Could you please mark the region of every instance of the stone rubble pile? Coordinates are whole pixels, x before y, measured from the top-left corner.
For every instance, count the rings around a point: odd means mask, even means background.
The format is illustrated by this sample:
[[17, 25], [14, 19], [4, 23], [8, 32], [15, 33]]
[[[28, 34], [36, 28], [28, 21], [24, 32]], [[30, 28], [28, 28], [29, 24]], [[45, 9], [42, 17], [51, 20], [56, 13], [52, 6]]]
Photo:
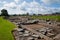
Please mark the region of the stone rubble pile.
[[[42, 38], [38, 35], [33, 33], [28, 30], [21, 27], [21, 24], [25, 24], [29, 25], [30, 24], [34, 24], [40, 22], [41, 23], [45, 23], [50, 25], [54, 25], [55, 24], [60, 27], [60, 23], [56, 24], [56, 22], [53, 22], [49, 20], [44, 20], [46, 21], [42, 20], [38, 21], [40, 20], [28, 20], [28, 18], [26, 18], [22, 19], [22, 20], [18, 18], [17, 18], [12, 19], [14, 18], [10, 19], [11, 21], [12, 22], [18, 27], [14, 29], [13, 32], [13, 33], [15, 40], [46, 40]], [[42, 33], [42, 34], [47, 36], [53, 38], [53, 40], [60, 40], [60, 33], [58, 34], [53, 34], [55, 33], [53, 30], [53, 28], [47, 27], [41, 27], [43, 28], [36, 29], [36, 31]], [[53, 31], [54, 33], [52, 33]], [[57, 30], [58, 30], [58, 29], [57, 28]]]
[[[16, 35], [14, 35], [16, 40], [36, 40], [41, 39], [39, 35], [32, 33], [29, 31], [25, 29], [21, 28], [17, 28], [13, 29], [15, 30], [14, 34]], [[17, 32], [16, 33], [16, 31], [17, 31]]]
[[35, 30], [45, 35], [50, 36], [52, 36], [55, 35], [50, 32], [54, 30], [53, 29], [46, 27], [45, 27]]

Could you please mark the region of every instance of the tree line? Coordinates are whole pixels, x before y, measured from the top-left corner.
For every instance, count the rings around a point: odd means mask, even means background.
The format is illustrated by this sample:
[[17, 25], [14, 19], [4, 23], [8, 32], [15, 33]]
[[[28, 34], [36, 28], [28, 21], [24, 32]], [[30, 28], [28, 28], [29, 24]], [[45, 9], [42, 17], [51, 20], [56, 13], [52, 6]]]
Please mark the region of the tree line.
[[[1, 11], [1, 15], [0, 16], [7, 16], [5, 17], [10, 16], [12, 16], [7, 13], [9, 12], [5, 9], [2, 9]], [[13, 16], [28, 16], [31, 15], [27, 12], [26, 14], [22, 14], [22, 15], [21, 14], [17, 15], [17, 14], [12, 15]], [[54, 12], [56, 13], [52, 13], [51, 15], [60, 15], [60, 12]], [[37, 16], [41, 16], [43, 14], [38, 14]], [[35, 17], [36, 15], [37, 14], [33, 14]]]
[[[26, 14], [18, 14], [20, 15], [16, 14], [11, 15], [13, 14], [9, 15], [7, 10], [6, 9], [2, 9], [1, 11], [1, 15], [0, 16], [29, 16], [31, 15], [27, 12]], [[36, 16], [36, 14], [34, 14], [32, 15]], [[37, 15], [42, 15], [40, 14], [39, 14]]]

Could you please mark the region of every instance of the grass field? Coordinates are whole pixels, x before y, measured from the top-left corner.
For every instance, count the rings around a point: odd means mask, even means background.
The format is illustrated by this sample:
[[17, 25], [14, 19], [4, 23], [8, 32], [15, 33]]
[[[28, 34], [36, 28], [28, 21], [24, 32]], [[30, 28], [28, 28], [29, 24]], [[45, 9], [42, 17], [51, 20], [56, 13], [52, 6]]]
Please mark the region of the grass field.
[[1, 17], [0, 18], [0, 40], [14, 40], [13, 36], [11, 32], [15, 27], [14, 24], [13, 24], [7, 20], [6, 20]]
[[60, 15], [49, 15], [47, 16], [32, 16], [33, 19], [41, 19], [45, 20], [48, 19], [53, 20], [60, 21]]

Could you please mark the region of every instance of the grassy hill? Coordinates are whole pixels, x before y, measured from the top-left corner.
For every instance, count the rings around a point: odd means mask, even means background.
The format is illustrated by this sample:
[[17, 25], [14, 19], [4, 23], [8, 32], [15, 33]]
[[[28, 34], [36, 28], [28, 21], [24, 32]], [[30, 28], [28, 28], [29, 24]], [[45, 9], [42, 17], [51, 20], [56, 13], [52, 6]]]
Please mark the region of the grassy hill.
[[45, 20], [48, 19], [53, 20], [60, 21], [60, 15], [48, 15], [46, 16], [32, 16], [33, 19], [41, 19]]
[[13, 36], [11, 32], [15, 27], [14, 24], [13, 24], [7, 20], [6, 20], [1, 17], [0, 18], [0, 40], [14, 40]]

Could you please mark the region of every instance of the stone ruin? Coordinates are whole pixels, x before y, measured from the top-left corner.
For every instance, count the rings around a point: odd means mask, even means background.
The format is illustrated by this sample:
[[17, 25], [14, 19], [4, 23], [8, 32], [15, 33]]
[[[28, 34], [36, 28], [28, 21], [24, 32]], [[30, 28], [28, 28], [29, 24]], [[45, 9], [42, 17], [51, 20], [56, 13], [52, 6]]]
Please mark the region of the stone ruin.
[[[59, 23], [55, 23], [49, 20], [47, 20], [43, 22], [43, 21], [39, 21], [39, 20], [29, 20], [26, 18], [28, 20], [22, 21], [21, 19], [18, 18], [18, 19], [16, 19], [14, 18], [13, 20], [12, 19], [10, 19], [14, 24], [16, 24], [17, 28], [16, 28], [13, 30], [13, 33], [15, 40], [47, 40], [47, 38], [52, 38], [52, 40], [59, 40], [60, 39], [60, 31], [59, 30], [60, 27], [59, 26], [60, 26], [60, 24]], [[44, 23], [46, 25], [49, 24], [47, 27], [45, 26], [41, 28], [37, 29], [35, 31], [37, 31], [39, 33], [43, 34], [46, 37], [46, 39], [44, 39], [44, 37], [39, 36], [39, 34], [37, 34], [35, 32], [32, 32], [26, 29], [26, 28], [23, 28], [21, 25], [33, 25], [33, 24], [39, 24], [39, 22], [41, 23]], [[55, 26], [57, 26], [56, 28]], [[50, 39], [48, 39], [48, 40], [50, 40]], [[42, 25], [44, 25], [42, 24]], [[41, 24], [40, 24], [41, 25]], [[46, 37], [47, 36], [47, 37]]]

